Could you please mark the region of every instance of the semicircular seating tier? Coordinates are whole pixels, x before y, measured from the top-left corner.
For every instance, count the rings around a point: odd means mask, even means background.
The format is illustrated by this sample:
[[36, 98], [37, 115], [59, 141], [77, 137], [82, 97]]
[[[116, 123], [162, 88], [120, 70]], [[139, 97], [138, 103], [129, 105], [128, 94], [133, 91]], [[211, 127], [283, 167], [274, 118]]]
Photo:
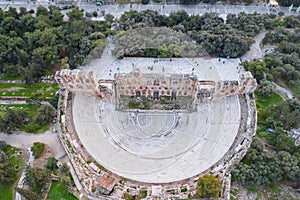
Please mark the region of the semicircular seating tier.
[[138, 181], [150, 183], [165, 183], [178, 181], [195, 176], [205, 171], [210, 168], [222, 159], [233, 143], [238, 133], [240, 122], [241, 112], [238, 94], [207, 103], [202, 104], [198, 106], [195, 112], [163, 111], [152, 110], [142, 111], [119, 111], [115, 109], [115, 105], [100, 100], [92, 97], [85, 96], [80, 93], [75, 93], [73, 104], [73, 119], [78, 136], [84, 146], [90, 155], [98, 162], [109, 170], [123, 177]]

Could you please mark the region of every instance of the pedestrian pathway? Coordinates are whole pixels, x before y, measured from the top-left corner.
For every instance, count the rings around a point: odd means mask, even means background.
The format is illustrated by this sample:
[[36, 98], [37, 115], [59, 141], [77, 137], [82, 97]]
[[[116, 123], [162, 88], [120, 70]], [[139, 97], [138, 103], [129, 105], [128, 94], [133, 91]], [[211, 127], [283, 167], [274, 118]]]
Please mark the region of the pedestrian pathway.
[[26, 149], [27, 149], [32, 146], [34, 142], [41, 142], [47, 144], [56, 159], [62, 158], [65, 154], [65, 152], [60, 142], [57, 134], [52, 132], [53, 131], [47, 131], [47, 132], [40, 134], [19, 133], [8, 134], [0, 133], [0, 139], [1, 141], [5, 141], [6, 143], [19, 148]]

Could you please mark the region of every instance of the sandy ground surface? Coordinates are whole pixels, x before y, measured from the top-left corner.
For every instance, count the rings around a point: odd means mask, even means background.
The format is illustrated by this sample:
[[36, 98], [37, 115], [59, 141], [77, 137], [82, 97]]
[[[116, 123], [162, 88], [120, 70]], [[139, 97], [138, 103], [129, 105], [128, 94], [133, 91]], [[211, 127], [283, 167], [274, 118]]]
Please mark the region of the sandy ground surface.
[[58, 159], [62, 158], [65, 154], [65, 152], [60, 142], [57, 134], [53, 133], [51, 132], [53, 131], [47, 131], [46, 133], [40, 134], [19, 133], [9, 134], [5, 134], [1, 133], [0, 136], [0, 140], [5, 141], [6, 143], [19, 148], [26, 149], [32, 146], [34, 142], [41, 142], [47, 144], [50, 150], [53, 154], [56, 159]]
[[263, 53], [260, 47], [260, 45], [265, 36], [267, 32], [268, 31], [262, 31], [261, 33], [254, 37], [255, 42], [250, 46], [250, 50], [247, 53], [242, 56], [241, 57], [241, 61], [243, 61], [248, 60], [249, 62], [255, 60], [255, 59], [259, 60], [263, 59]]

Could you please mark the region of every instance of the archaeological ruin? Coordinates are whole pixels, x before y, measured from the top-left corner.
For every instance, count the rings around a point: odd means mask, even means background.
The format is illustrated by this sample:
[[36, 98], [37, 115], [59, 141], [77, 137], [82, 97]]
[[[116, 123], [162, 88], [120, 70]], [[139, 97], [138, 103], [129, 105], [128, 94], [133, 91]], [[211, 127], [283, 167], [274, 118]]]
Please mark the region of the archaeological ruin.
[[[91, 197], [98, 197], [105, 194], [107, 198], [123, 198], [124, 194], [138, 195], [142, 190], [147, 191], [146, 195], [151, 198], [156, 196], [166, 198], [172, 197], [185, 198], [190, 194], [195, 194], [196, 183], [197, 177], [210, 172], [221, 177], [226, 191], [226, 178], [233, 164], [240, 161], [250, 144], [256, 129], [256, 114], [254, 94], [257, 84], [250, 72], [246, 72], [239, 64], [239, 59], [176, 58], [172, 59], [138, 58], [124, 58], [115, 60], [109, 65], [96, 68], [70, 70], [66, 69], [57, 72], [55, 78], [60, 87], [60, 104], [63, 134], [59, 136], [67, 151], [76, 175], [85, 193]], [[179, 188], [186, 188], [182, 193]]]

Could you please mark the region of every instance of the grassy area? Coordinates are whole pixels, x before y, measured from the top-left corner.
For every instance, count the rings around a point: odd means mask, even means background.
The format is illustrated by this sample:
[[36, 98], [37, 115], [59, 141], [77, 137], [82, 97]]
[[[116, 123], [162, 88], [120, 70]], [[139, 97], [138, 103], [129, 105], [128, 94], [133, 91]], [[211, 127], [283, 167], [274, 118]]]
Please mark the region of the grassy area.
[[20, 128], [20, 131], [23, 131], [31, 133], [43, 133], [48, 130], [50, 126], [49, 124], [41, 125], [38, 124], [34, 122], [34, 119], [37, 115], [37, 111], [39, 107], [38, 105], [31, 105], [33, 106], [26, 104], [0, 104], [0, 116], [5, 114], [6, 113], [5, 108], [10, 107], [8, 108], [15, 109], [19, 109], [23, 110], [27, 112], [31, 122], [27, 124]]
[[269, 106], [269, 105], [273, 105], [278, 104], [284, 101], [282, 99], [278, 94], [274, 93], [272, 97], [263, 97], [259, 95], [257, 94], [259, 93], [254, 94], [256, 95], [256, 104], [258, 109], [263, 108], [265, 108]]
[[69, 194], [67, 190], [67, 186], [61, 183], [57, 182], [53, 182], [51, 186], [50, 190], [48, 194], [48, 200], [77, 200], [77, 198], [71, 194]]
[[299, 84], [295, 86], [289, 87], [292, 92], [296, 95], [298, 95], [296, 96], [300, 95], [300, 82]]
[[5, 148], [4, 153], [9, 157], [10, 157], [19, 152], [17, 151], [20, 151], [20, 149], [16, 147], [14, 147], [10, 145], [9, 145]]
[[[17, 154], [20, 150], [21, 149], [8, 145], [4, 151], [7, 156], [9, 157], [9, 161], [15, 166], [15, 171], [16, 169], [17, 173], [20, 173], [21, 169], [23, 169], [25, 165], [23, 155], [19, 155]], [[13, 187], [14, 189], [14, 184], [12, 183], [10, 184], [0, 184], [0, 199], [3, 200], [9, 200], [13, 199], [13, 194], [14, 192]]]
[[299, 96], [300, 94], [300, 83], [296, 84], [298, 85], [292, 86], [291, 86], [285, 82], [286, 81], [280, 79], [276, 79], [275, 82], [282, 87], [283, 87], [289, 90], [293, 93], [294, 96]]
[[45, 131], [49, 130], [50, 125], [49, 124], [43, 125], [38, 124], [34, 122], [30, 122], [32, 123], [27, 124], [21, 128], [20, 129], [20, 130], [25, 132], [37, 134], [47, 132]]
[[3, 80], [21, 80], [22, 79], [21, 75], [3, 75], [0, 79]]
[[37, 114], [38, 105], [33, 105], [31, 106], [27, 104], [0, 104], [0, 108], [4, 108], [0, 112], [5, 112], [4, 109], [7, 108], [15, 109], [19, 109], [23, 110], [27, 112], [29, 117], [31, 118], [36, 116]]
[[26, 84], [16, 83], [1, 83], [0, 86], [0, 96], [22, 96], [29, 97], [34, 93], [40, 93], [43, 99], [45, 99], [53, 97], [58, 90], [59, 88], [58, 84], [54, 83], [55, 84], [41, 83], [37, 83], [32, 87]]
[[269, 143], [274, 140], [277, 136], [275, 133], [271, 133], [267, 132], [267, 129], [270, 128], [268, 124], [264, 121], [266, 119], [262, 119], [266, 116], [266, 113], [268, 113], [268, 108], [270, 105], [275, 106], [273, 105], [279, 104], [283, 102], [283, 100], [279, 95], [275, 93], [272, 97], [263, 97], [259, 95], [256, 92], [256, 104], [258, 112], [258, 117], [257, 128], [258, 126], [257, 133], [258, 137], [263, 138]]
[[262, 131], [257, 130], [259, 131], [257, 131], [257, 136], [261, 138], [264, 138], [267, 142], [267, 143], [271, 145], [277, 137], [278, 135], [275, 133], [270, 133], [266, 131], [266, 129]]
[[12, 184], [0, 184], [0, 196], [1, 200], [12, 200], [13, 198], [13, 189], [14, 185]]
[[12, 163], [16, 170], [17, 171], [24, 166], [23, 156], [17, 154], [20, 150], [21, 149], [8, 145], [4, 151], [5, 153], [9, 158], [10, 163]]

